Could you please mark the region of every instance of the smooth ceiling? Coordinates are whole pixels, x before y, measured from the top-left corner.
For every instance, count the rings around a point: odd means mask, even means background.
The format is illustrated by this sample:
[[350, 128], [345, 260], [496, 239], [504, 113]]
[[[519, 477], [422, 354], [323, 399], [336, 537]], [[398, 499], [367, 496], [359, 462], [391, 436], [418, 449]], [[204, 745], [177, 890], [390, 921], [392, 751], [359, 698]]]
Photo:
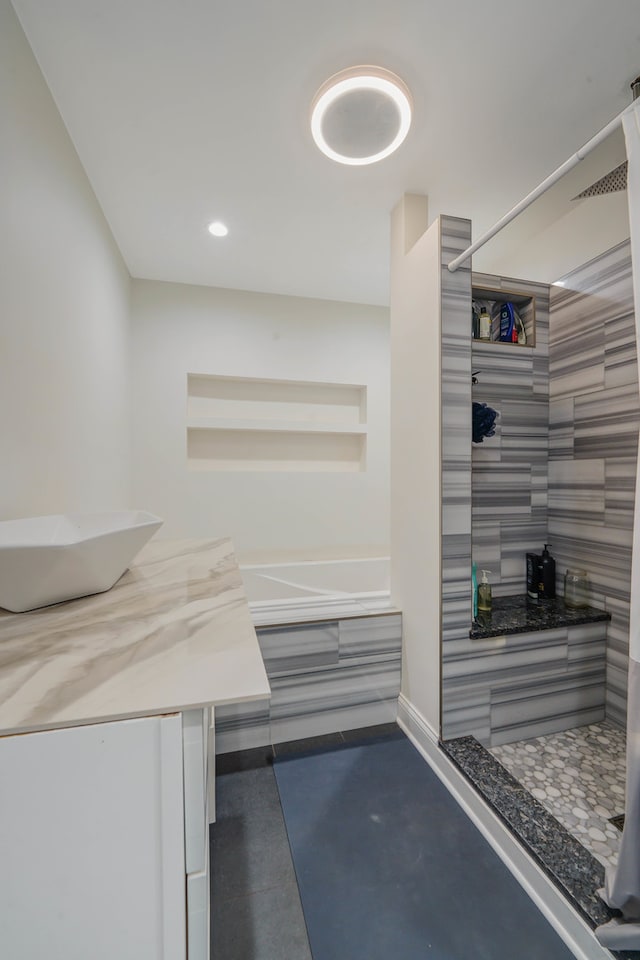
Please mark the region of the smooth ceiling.
[[[471, 218], [475, 238], [630, 102], [629, 82], [640, 73], [640, 10], [637, 0], [536, 0], [457, 0], [167, 0], [14, 0], [14, 6], [132, 275], [136, 277], [380, 304], [388, 303], [389, 213], [404, 192], [428, 194], [431, 218], [440, 213]], [[474, 269], [549, 281], [628, 235], [625, 194], [571, 203], [569, 198], [624, 159], [624, 144], [619, 136], [573, 173], [571, 181], [474, 257]], [[375, 63], [400, 74], [413, 92], [415, 115], [410, 135], [396, 155], [368, 168], [337, 165], [317, 152], [308, 127], [309, 106], [316, 90], [333, 72], [358, 63]], [[205, 228], [211, 219], [223, 219], [231, 230], [224, 240], [211, 239]]]

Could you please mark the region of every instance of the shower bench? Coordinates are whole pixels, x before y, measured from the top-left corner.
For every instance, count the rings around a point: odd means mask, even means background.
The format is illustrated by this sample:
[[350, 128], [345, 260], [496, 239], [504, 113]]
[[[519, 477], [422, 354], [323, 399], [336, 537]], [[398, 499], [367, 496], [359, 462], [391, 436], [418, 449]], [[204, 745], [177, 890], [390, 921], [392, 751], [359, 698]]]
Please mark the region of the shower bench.
[[448, 648], [442, 671], [442, 740], [471, 735], [487, 747], [552, 733], [600, 721], [605, 717], [605, 682], [607, 663], [607, 629], [610, 613], [602, 609], [566, 607], [562, 599], [531, 601], [524, 595], [494, 598], [492, 612], [478, 616], [467, 633], [442, 641]]
[[611, 615], [606, 611], [590, 607], [575, 608], [566, 605], [561, 598], [533, 601], [526, 595], [493, 598], [491, 613], [480, 612], [471, 627], [469, 636], [473, 639], [528, 633], [607, 621], [611, 620]]

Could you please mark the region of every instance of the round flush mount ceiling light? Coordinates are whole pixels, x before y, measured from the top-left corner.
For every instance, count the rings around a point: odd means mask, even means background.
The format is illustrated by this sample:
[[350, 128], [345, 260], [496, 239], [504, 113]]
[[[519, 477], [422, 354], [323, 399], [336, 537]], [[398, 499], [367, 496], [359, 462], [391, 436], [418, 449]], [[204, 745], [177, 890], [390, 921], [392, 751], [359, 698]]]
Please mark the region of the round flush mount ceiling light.
[[208, 230], [210, 234], [216, 237], [223, 237], [227, 235], [229, 231], [227, 226], [223, 223], [219, 221], [214, 221], [208, 225]]
[[395, 151], [405, 139], [411, 125], [412, 103], [410, 91], [401, 79], [386, 69], [373, 66], [357, 66], [337, 73], [324, 83], [317, 92], [312, 103], [311, 130], [316, 145], [326, 156], [340, 163], [351, 165], [366, 165], [382, 160]]

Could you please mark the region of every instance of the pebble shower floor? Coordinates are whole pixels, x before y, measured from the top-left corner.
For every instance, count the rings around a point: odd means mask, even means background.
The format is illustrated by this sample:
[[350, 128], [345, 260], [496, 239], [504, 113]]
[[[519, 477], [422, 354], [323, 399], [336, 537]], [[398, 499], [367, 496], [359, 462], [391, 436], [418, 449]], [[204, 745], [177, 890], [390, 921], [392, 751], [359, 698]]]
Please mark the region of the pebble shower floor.
[[533, 739], [491, 748], [491, 753], [565, 828], [605, 866], [616, 865], [621, 833], [609, 820], [624, 812], [626, 767], [625, 755], [626, 745], [626, 731], [606, 721]]

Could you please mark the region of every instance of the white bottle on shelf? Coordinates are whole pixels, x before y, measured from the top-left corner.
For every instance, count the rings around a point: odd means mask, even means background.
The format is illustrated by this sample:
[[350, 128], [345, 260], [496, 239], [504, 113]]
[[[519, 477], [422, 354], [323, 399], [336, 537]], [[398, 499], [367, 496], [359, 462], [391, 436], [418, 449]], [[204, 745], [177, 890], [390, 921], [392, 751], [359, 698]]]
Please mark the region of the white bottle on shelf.
[[487, 310], [486, 307], [483, 307], [480, 314], [479, 321], [479, 340], [490, 340], [491, 334], [491, 319]]

